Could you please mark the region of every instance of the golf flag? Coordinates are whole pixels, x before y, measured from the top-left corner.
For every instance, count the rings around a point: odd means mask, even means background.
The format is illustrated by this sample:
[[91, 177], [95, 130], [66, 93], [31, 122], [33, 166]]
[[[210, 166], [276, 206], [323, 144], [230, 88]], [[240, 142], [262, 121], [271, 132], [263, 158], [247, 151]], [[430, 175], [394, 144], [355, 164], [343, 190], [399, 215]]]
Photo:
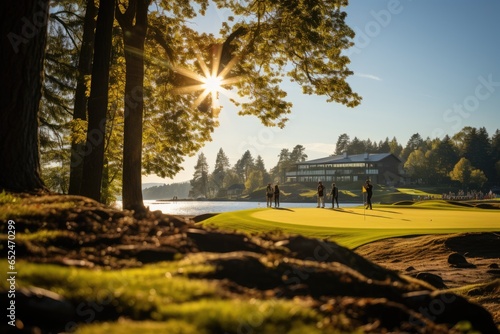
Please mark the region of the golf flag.
[[365, 187], [363, 185], [362, 187], [362, 193], [366, 193], [367, 192]]

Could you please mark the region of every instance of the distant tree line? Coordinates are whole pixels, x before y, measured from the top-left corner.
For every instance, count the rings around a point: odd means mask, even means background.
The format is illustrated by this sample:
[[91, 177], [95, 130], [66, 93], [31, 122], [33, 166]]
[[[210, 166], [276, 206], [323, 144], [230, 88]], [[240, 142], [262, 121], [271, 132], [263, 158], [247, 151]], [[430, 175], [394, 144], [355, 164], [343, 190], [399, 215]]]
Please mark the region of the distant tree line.
[[[402, 161], [406, 179], [415, 184], [436, 186], [443, 185], [455, 185], [467, 188], [481, 189], [485, 187], [500, 186], [500, 130], [496, 130], [491, 138], [485, 128], [465, 127], [451, 137], [447, 135], [441, 139], [422, 138], [419, 133], [412, 134], [404, 147], [399, 143], [395, 137], [377, 142], [367, 139], [351, 138], [347, 133], [341, 134], [338, 138], [333, 155], [338, 155], [346, 152], [350, 155], [366, 153], [392, 153]], [[286, 179], [286, 172], [294, 169], [295, 163], [306, 161], [305, 147], [297, 144], [291, 151], [285, 148], [281, 150], [276, 166], [266, 171], [263, 160], [260, 155], [254, 158], [249, 151], [244, 152], [241, 158], [232, 167], [222, 148], [218, 152], [213, 170], [211, 170], [203, 153], [199, 155], [191, 183], [191, 189], [190, 196], [211, 198], [227, 196], [227, 189], [236, 184], [244, 185], [244, 192], [251, 192], [263, 186], [269, 182], [277, 182], [284, 183]]]
[[260, 155], [254, 158], [248, 149], [242, 156], [232, 167], [227, 156], [221, 147], [217, 154], [214, 169], [211, 171], [204, 154], [200, 152], [191, 183], [190, 197], [204, 197], [208, 198], [225, 197], [229, 196], [228, 191], [232, 186], [239, 185], [247, 192], [253, 191], [270, 182], [285, 182], [285, 172], [292, 168], [295, 163], [307, 160], [307, 155], [304, 153], [305, 149], [302, 145], [296, 145], [291, 151], [288, 149], [282, 149], [278, 157], [278, 161], [277, 165], [268, 171], [265, 166], [263, 159]]
[[180, 183], [166, 184], [154, 186], [143, 189], [142, 193], [145, 200], [160, 199], [172, 199], [175, 197], [182, 199], [187, 198], [190, 190], [191, 186], [189, 182], [184, 182]]

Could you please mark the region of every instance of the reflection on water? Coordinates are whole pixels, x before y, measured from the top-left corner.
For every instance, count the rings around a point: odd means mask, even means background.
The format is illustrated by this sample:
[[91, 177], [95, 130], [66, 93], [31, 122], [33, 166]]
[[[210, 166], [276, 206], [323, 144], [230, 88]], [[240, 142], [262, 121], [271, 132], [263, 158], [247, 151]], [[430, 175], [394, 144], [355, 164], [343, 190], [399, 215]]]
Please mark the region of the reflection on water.
[[[190, 215], [195, 216], [207, 213], [217, 213], [247, 209], [262, 208], [266, 208], [266, 202], [230, 201], [167, 201], [145, 200], [144, 203], [151, 211], [159, 210], [166, 214], [179, 215]], [[317, 204], [314, 202], [309, 203], [281, 203], [280, 208], [296, 208], [300, 207], [307, 208], [315, 208]], [[122, 203], [119, 200], [116, 205], [121, 208]], [[346, 204], [342, 206], [349, 206], [358, 205], [360, 204]]]

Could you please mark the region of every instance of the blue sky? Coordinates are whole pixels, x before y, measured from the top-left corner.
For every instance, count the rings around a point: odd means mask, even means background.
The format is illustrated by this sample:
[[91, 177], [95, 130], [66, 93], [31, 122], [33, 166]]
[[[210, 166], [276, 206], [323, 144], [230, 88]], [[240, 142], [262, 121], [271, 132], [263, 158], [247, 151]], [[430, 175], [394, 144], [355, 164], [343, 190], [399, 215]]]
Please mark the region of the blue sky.
[[[363, 97], [362, 104], [354, 109], [326, 102], [326, 97], [303, 95], [299, 86], [287, 82], [283, 85], [294, 108], [289, 121], [284, 129], [264, 127], [255, 116], [237, 116], [237, 109], [225, 97], [221, 98], [222, 110], [219, 117], [220, 125], [213, 134], [213, 139], [202, 150], [212, 170], [217, 152], [222, 147], [233, 165], [247, 149], [255, 156], [261, 155], [268, 169], [276, 165], [278, 155], [282, 148], [292, 149], [297, 143], [304, 146], [309, 159], [320, 158], [333, 153], [339, 135], [346, 133], [352, 138], [369, 139], [377, 141], [395, 137], [404, 147], [413, 133], [418, 133], [424, 138], [441, 138], [446, 134], [453, 135], [465, 126], [485, 127], [491, 136], [500, 126], [500, 36], [500, 1], [496, 0], [421, 0], [373, 0], [369, 1], [349, 1], [347, 22], [356, 33], [356, 46], [346, 52], [351, 60], [350, 68], [355, 74], [348, 80], [354, 90]], [[230, 13], [211, 6], [206, 17], [195, 20], [193, 27], [217, 35], [222, 22]], [[143, 182], [179, 182], [191, 179], [197, 159], [197, 155], [188, 157], [183, 165], [184, 170], [173, 179], [162, 179], [156, 176], [143, 177]]]

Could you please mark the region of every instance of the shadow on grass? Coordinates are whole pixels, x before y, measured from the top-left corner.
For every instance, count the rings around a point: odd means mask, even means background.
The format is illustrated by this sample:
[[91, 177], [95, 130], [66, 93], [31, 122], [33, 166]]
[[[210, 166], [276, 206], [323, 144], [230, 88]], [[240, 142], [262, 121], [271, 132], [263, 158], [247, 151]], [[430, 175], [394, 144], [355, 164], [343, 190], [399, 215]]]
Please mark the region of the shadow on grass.
[[[360, 213], [349, 210], [337, 209], [332, 209], [335, 211], [340, 213], [344, 213], [356, 215], [360, 216], [371, 217], [375, 217], [389, 219], [394, 219], [394, 218], [381, 215], [378, 215], [370, 213]], [[377, 210], [367, 210], [365, 211], [372, 212]], [[383, 210], [378, 210], [381, 211]]]
[[288, 208], [274, 207], [272, 208], [278, 210], [283, 210], [292, 212], [296, 212], [293, 210]]
[[388, 210], [374, 209], [372, 211], [384, 212], [387, 213], [398, 214], [402, 214], [402, 212], [397, 212]]

